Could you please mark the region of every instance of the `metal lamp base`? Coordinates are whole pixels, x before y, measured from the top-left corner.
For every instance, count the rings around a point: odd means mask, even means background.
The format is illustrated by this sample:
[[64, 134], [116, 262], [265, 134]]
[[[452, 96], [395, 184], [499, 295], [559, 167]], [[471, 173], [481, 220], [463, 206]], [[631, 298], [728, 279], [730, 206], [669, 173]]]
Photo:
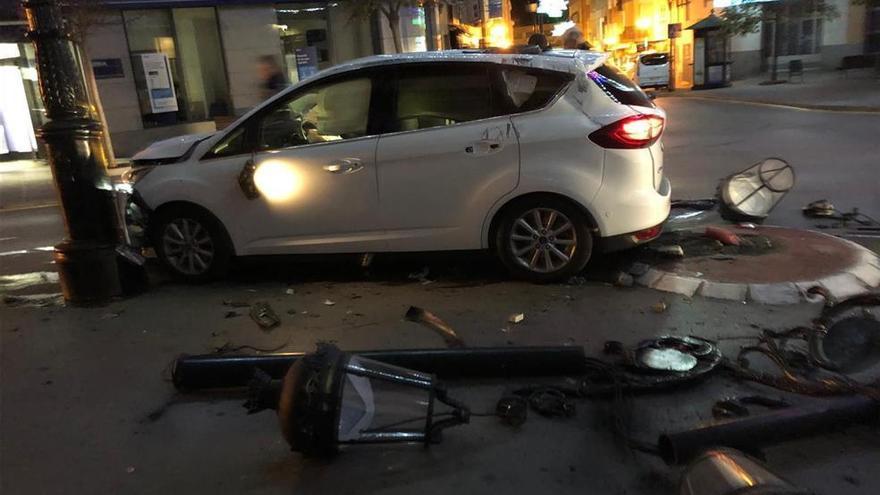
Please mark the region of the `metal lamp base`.
[[55, 246], [54, 258], [59, 274], [59, 278], [63, 294], [66, 300], [73, 305], [92, 305], [107, 302], [110, 298], [122, 295], [115, 245], [111, 244], [102, 244], [89, 241], [64, 241]]

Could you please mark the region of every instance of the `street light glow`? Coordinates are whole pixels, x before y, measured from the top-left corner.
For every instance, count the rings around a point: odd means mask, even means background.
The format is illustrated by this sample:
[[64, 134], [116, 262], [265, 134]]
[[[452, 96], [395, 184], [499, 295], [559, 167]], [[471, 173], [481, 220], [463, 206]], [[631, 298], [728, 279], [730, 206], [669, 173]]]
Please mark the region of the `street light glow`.
[[296, 196], [300, 191], [302, 184], [302, 180], [300, 175], [292, 164], [279, 160], [268, 160], [258, 165], [254, 175], [254, 182], [258, 190], [271, 202], [281, 202], [289, 200]]

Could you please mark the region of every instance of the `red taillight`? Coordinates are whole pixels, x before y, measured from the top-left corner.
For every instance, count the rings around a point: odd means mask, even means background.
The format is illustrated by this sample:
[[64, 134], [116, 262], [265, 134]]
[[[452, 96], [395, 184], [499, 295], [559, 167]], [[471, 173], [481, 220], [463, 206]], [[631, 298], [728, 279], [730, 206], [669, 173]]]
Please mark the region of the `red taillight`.
[[622, 149], [634, 149], [648, 147], [655, 143], [661, 135], [664, 127], [664, 120], [661, 116], [640, 114], [625, 118], [595, 131], [588, 136], [591, 140], [603, 148]]
[[662, 224], [650, 228], [635, 232], [633, 236], [637, 242], [643, 242], [654, 239], [660, 235], [662, 231]]

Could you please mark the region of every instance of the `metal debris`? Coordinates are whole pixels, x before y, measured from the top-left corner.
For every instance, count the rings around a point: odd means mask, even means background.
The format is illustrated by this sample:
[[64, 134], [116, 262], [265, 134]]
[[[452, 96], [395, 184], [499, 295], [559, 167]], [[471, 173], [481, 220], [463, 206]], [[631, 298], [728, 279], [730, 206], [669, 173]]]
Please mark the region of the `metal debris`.
[[663, 255], [673, 257], [684, 257], [684, 252], [683, 248], [679, 245], [662, 245], [651, 248], [656, 252]]
[[527, 419], [528, 404], [524, 398], [514, 395], [509, 395], [501, 398], [497, 403], [495, 413], [502, 423], [514, 427], [518, 427], [525, 423]]
[[325, 299], [322, 303], [326, 306], [332, 306], [336, 304], [335, 301], [329, 299]]
[[524, 313], [514, 313], [516, 314], [511, 314], [508, 318], [508, 322], [512, 324], [517, 324], [523, 321], [524, 319]]
[[280, 325], [281, 321], [268, 302], [260, 301], [251, 305], [249, 315], [263, 330], [269, 330]]
[[222, 305], [232, 307], [249, 307], [250, 303], [242, 301], [227, 300], [223, 300], [225, 301], [222, 301]]
[[756, 405], [771, 409], [780, 409], [790, 407], [790, 403], [782, 399], [776, 399], [755, 395], [750, 396], [738, 397], [733, 397], [717, 401], [713, 406], [712, 411], [713, 417], [717, 419], [723, 419], [735, 417], [744, 417], [750, 415], [749, 405]]
[[413, 272], [408, 275], [408, 279], [413, 280], [417, 280], [423, 285], [427, 285], [433, 283], [433, 280], [427, 278], [430, 271], [429, 267], [425, 266], [422, 270], [417, 272]]
[[659, 301], [651, 306], [652, 311], [655, 313], [662, 313], [666, 311], [668, 306], [667, 305], [664, 301]]
[[405, 314], [404, 318], [409, 321], [419, 323], [433, 330], [443, 337], [448, 347], [464, 347], [465, 345], [463, 341], [451, 327], [438, 317], [432, 313], [422, 308], [411, 306]]
[[805, 216], [813, 218], [822, 218], [835, 216], [837, 212], [833, 204], [829, 201], [825, 199], [814, 201], [802, 208], [802, 212]]
[[634, 279], [633, 276], [627, 273], [621, 271], [617, 272], [614, 278], [613, 284], [618, 287], [632, 287], [634, 283]]
[[707, 237], [718, 241], [725, 245], [739, 246], [741, 242], [740, 238], [735, 233], [723, 228], [712, 226], [710, 226], [705, 228], [704, 235]]

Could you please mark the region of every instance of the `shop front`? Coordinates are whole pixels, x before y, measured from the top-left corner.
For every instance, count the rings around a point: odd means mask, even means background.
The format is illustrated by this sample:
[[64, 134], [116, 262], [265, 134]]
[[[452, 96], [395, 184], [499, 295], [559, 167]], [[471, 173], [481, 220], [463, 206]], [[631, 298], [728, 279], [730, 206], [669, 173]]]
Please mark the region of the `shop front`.
[[34, 158], [39, 152], [35, 132], [45, 121], [45, 112], [39, 94], [33, 46], [24, 39], [25, 25], [16, 21], [4, 21], [0, 29], [0, 92], [3, 96], [0, 100], [0, 161], [28, 158]]

